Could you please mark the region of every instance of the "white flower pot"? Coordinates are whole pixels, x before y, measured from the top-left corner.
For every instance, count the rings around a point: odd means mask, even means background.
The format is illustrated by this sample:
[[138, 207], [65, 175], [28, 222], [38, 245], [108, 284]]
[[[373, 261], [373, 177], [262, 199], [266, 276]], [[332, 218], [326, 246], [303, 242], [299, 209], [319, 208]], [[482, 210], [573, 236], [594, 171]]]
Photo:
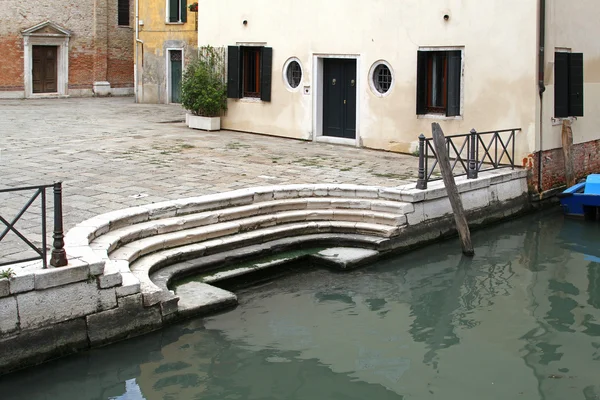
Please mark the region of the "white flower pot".
[[220, 130], [220, 117], [208, 117], [198, 116], [190, 114], [186, 114], [186, 122], [189, 128], [210, 131], [216, 131]]

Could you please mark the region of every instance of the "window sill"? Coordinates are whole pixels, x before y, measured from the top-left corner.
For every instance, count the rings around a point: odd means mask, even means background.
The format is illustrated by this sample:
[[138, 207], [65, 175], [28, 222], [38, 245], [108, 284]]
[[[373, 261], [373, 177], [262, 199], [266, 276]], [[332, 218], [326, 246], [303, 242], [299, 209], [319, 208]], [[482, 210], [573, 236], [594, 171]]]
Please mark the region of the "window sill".
[[571, 122], [572, 123], [578, 119], [578, 117], [552, 117], [551, 120], [552, 122], [552, 126], [556, 126], [561, 125], [564, 120], [567, 120]]
[[184, 22], [165, 22], [166, 25], [183, 25], [186, 23]]
[[248, 97], [244, 97], [237, 99], [239, 102], [248, 103], [263, 103], [263, 102], [260, 98]]
[[437, 114], [429, 113], [431, 114], [427, 114], [417, 115], [417, 119], [428, 119], [449, 120], [463, 120], [463, 116], [462, 115], [456, 116], [446, 116], [442, 114]]

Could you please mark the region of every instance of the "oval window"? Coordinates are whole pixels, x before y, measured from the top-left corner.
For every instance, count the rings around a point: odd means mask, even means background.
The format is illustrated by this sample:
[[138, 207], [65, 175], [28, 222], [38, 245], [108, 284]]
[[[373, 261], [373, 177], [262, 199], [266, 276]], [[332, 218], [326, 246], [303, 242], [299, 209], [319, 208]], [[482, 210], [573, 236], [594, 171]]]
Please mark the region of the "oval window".
[[387, 65], [382, 63], [376, 66], [373, 72], [372, 81], [374, 87], [379, 93], [383, 94], [387, 93], [390, 89], [392, 84], [392, 74], [390, 69]]
[[294, 89], [300, 85], [302, 78], [302, 70], [300, 65], [298, 61], [293, 60], [288, 63], [286, 71], [286, 79], [289, 86]]

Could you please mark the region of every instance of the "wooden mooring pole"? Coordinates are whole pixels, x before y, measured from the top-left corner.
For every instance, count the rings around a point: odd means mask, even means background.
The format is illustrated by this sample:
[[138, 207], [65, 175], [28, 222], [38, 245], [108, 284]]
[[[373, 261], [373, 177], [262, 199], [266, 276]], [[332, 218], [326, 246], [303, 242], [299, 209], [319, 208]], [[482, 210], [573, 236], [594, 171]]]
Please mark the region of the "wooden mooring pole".
[[570, 187], [576, 184], [576, 180], [574, 172], [572, 155], [573, 137], [572, 129], [570, 120], [566, 119], [562, 121], [562, 129], [561, 133], [562, 139], [562, 144], [564, 159], [565, 175], [567, 187]]
[[460, 239], [463, 253], [468, 256], [474, 256], [474, 251], [471, 240], [469, 228], [462, 203], [453, 175], [448, 153], [447, 153], [445, 137], [439, 123], [432, 123], [432, 133], [433, 141], [437, 155], [438, 162], [453, 212], [457, 229]]

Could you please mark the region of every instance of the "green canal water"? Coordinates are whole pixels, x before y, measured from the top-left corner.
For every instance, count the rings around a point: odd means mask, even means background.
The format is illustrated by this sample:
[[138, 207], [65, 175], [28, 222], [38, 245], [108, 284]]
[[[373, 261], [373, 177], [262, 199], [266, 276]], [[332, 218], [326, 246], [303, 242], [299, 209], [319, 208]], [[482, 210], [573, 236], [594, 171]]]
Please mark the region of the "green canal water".
[[240, 304], [236, 309], [208, 318], [192, 320], [139, 338], [72, 356], [0, 378], [0, 400], [71, 399], [148, 399], [309, 399], [455, 399], [459, 400], [502, 399], [600, 399], [600, 223], [564, 219], [557, 214], [531, 216], [474, 233], [476, 256], [472, 259], [461, 258], [457, 240], [441, 243], [348, 273], [312, 269], [239, 291]]

